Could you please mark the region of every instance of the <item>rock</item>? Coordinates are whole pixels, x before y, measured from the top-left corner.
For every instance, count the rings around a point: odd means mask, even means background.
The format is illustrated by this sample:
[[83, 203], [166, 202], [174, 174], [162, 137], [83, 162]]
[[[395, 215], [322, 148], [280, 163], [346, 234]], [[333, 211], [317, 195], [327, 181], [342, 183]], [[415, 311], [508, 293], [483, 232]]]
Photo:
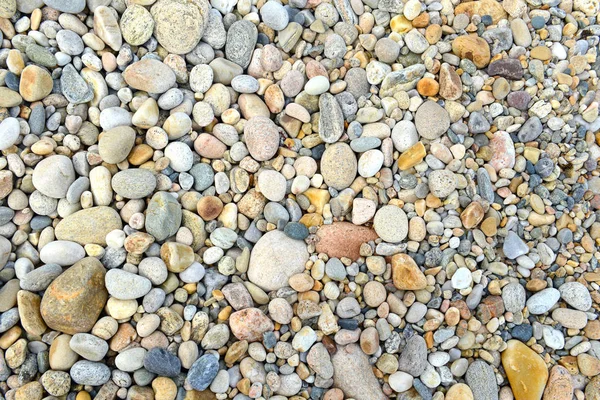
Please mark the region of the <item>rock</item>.
[[114, 175], [111, 181], [111, 186], [117, 194], [127, 199], [141, 199], [146, 197], [153, 193], [157, 184], [157, 180], [153, 173], [149, 170], [141, 168], [135, 168], [121, 171]]
[[427, 346], [425, 340], [420, 336], [414, 334], [407, 342], [398, 360], [398, 369], [416, 377], [420, 376], [425, 370], [428, 364], [427, 361]]
[[[174, 85], [176, 80], [175, 73], [166, 65], [160, 61], [147, 58], [136, 62], [128, 66], [122, 74], [123, 77], [128, 85], [135, 89], [142, 90], [151, 93], [164, 93]], [[171, 0], [162, 0], [165, 1], [173, 1]]]
[[102, 5], [98, 7], [94, 10], [94, 19], [93, 21], [94, 33], [99, 37], [111, 48], [115, 51], [119, 51], [123, 40], [117, 17], [110, 8]]
[[2, 0], [4, 1], [0, 1], [0, 18], [10, 19], [16, 12], [17, 8], [15, 0]]
[[419, 290], [424, 289], [427, 285], [427, 280], [413, 259], [409, 255], [403, 254], [395, 254], [392, 258], [392, 278], [395, 287], [401, 290]]
[[40, 310], [42, 316], [49, 328], [70, 334], [90, 331], [105, 305], [108, 295], [104, 283], [105, 269], [96, 258], [88, 257], [79, 261], [56, 278], [46, 290], [42, 299]]
[[356, 176], [358, 165], [355, 154], [347, 144], [343, 143], [335, 143], [328, 146], [325, 150], [321, 158], [320, 166], [324, 181], [328, 186], [340, 191], [350, 186], [354, 180]]
[[84, 245], [92, 243], [104, 246], [106, 245], [106, 235], [113, 230], [122, 228], [122, 223], [119, 215], [112, 207], [99, 206], [78, 211], [68, 216], [58, 223], [55, 232], [57, 239], [62, 240], [69, 240]]
[[535, 116], [533, 116], [526, 121], [522, 126], [518, 134], [518, 140], [524, 143], [533, 141], [537, 139], [541, 134], [543, 129], [542, 124], [539, 118]]
[[109, 367], [101, 363], [82, 360], [75, 363], [71, 368], [70, 372], [72, 380], [76, 383], [81, 385], [98, 386], [102, 385], [110, 380], [111, 374]]
[[333, 143], [337, 141], [344, 132], [344, 119], [341, 107], [335, 98], [335, 97], [328, 93], [323, 93], [319, 98], [319, 135], [324, 142], [329, 143]]
[[20, 133], [20, 126], [19, 121], [15, 118], [9, 117], [0, 122], [0, 150], [5, 150], [9, 148], [15, 144], [19, 137]]
[[150, 280], [146, 278], [121, 269], [111, 269], [106, 273], [105, 280], [105, 284], [108, 291], [111, 296], [120, 300], [130, 300], [142, 297], [148, 293], [152, 289], [152, 284]]
[[373, 222], [373, 226], [379, 237], [381, 237], [384, 241], [392, 243], [397, 243], [405, 239], [408, 233], [408, 220], [404, 211], [399, 207], [391, 205], [387, 205], [380, 208], [375, 214]]
[[93, 335], [85, 333], [78, 333], [73, 335], [69, 343], [71, 349], [81, 356], [90, 361], [101, 361], [108, 351], [109, 347], [105, 340]]
[[150, 11], [155, 23], [154, 30], [154, 35], [158, 41], [168, 52], [178, 54], [185, 54], [191, 52], [199, 42], [201, 38], [208, 20], [208, 14], [210, 7], [206, 0], [196, 0], [192, 1], [178, 0], [158, 0], [152, 7]]
[[521, 312], [525, 306], [526, 300], [526, 294], [525, 290], [520, 283], [510, 283], [502, 289], [502, 297], [506, 311], [514, 313]]
[[156, 238], [158, 242], [176, 234], [181, 225], [182, 217], [181, 205], [178, 202], [172, 195], [166, 192], [157, 192], [152, 198], [149, 203], [146, 212], [146, 220], [145, 224], [147, 232]]
[[336, 222], [330, 225], [323, 225], [318, 229], [317, 234], [319, 240], [316, 245], [316, 251], [320, 253], [324, 253], [331, 257], [335, 257], [339, 258], [346, 257], [356, 261], [360, 256], [360, 248], [363, 243], [376, 240], [378, 237], [377, 233], [372, 229], [364, 226], [357, 226], [351, 223], [345, 222]]
[[428, 179], [428, 184], [430, 192], [435, 196], [439, 198], [443, 198], [447, 197], [455, 191], [456, 187], [456, 179], [454, 173], [448, 170], [434, 170], [429, 174]]
[[488, 74], [491, 76], [500, 76], [509, 79], [514, 80], [518, 80], [523, 77], [524, 71], [519, 60], [513, 59], [507, 58], [509, 59], [502, 59], [492, 62], [488, 67]]
[[258, 309], [254, 308], [247, 308], [242, 310], [234, 312], [230, 317], [229, 321], [230, 327], [232, 332], [238, 340], [246, 340], [250, 342], [259, 341], [263, 339], [263, 334], [273, 330], [274, 326], [271, 320]]
[[260, 13], [262, 21], [270, 28], [278, 31], [283, 30], [287, 26], [289, 21], [289, 17], [287, 12], [283, 6], [279, 3], [273, 0], [266, 2], [260, 9]]
[[543, 400], [571, 400], [573, 397], [573, 392], [574, 390], [571, 375], [565, 367], [556, 364], [551, 370], [549, 379], [543, 395]]
[[498, 171], [504, 168], [513, 168], [515, 164], [515, 159], [516, 155], [513, 141], [508, 133], [504, 131], [496, 131], [489, 145], [493, 155], [489, 163], [496, 171]]
[[436, 103], [432, 101], [426, 101], [418, 108], [415, 117], [415, 125], [420, 136], [426, 139], [432, 140], [436, 139], [445, 133], [448, 129], [450, 125], [450, 119], [447, 111]]
[[140, 46], [149, 40], [152, 35], [155, 25], [154, 20], [150, 12], [143, 6], [136, 4], [131, 4], [122, 14], [120, 22], [120, 26], [123, 38], [126, 42], [133, 46]]
[[439, 92], [440, 96], [447, 100], [457, 100], [461, 97], [463, 92], [462, 87], [462, 83], [458, 75], [453, 67], [445, 63], [440, 67], [439, 82], [440, 87]]
[[481, 16], [488, 15], [492, 17], [492, 23], [496, 24], [502, 19], [507, 17], [506, 13], [502, 6], [502, 3], [497, 2], [494, 0], [482, 0], [480, 1], [475, 1], [467, 3], [460, 4], [456, 7], [454, 11], [455, 15], [462, 14], [466, 14], [470, 17], [476, 14]]
[[258, 31], [255, 25], [248, 20], [241, 20], [233, 23], [230, 27], [227, 33], [227, 40], [225, 46], [225, 55], [227, 59], [239, 65], [243, 68], [247, 68], [250, 63], [250, 60], [256, 44], [258, 35]]
[[75, 14], [79, 13], [83, 11], [86, 5], [85, 0], [43, 0], [44, 4], [58, 11], [65, 13]]
[[296, 240], [290, 238], [280, 231], [275, 230], [267, 233], [261, 237], [252, 250], [248, 272], [248, 279], [253, 283], [265, 290], [270, 291], [279, 289], [288, 285], [288, 280], [291, 276], [304, 271], [309, 255], [303, 242]]
[[401, 371], [398, 371], [390, 375], [389, 380], [389, 384], [392, 389], [397, 392], [404, 392], [408, 390], [413, 386], [413, 382], [414, 378], [409, 374]]
[[181, 362], [179, 358], [165, 349], [159, 348], [153, 348], [146, 353], [143, 362], [144, 367], [147, 371], [160, 376], [175, 377], [181, 372]]
[[245, 141], [251, 156], [258, 161], [265, 161], [271, 159], [275, 154], [279, 146], [279, 133], [276, 125], [269, 118], [258, 116], [250, 119], [244, 126], [244, 135]]
[[[474, 35], [466, 35], [464, 36], [459, 36], [452, 41], [452, 50], [454, 54], [462, 58], [470, 59], [479, 68], [483, 68], [487, 66], [491, 57], [489, 45], [486, 40]], [[471, 3], [482, 3], [480, 1]], [[455, 11], [458, 15], [457, 7]], [[495, 2], [493, 0], [487, 0]]]
[[116, 164], [125, 160], [131, 151], [135, 143], [136, 133], [130, 126], [118, 126], [102, 133], [99, 137], [98, 150], [102, 160], [110, 164]]
[[208, 387], [216, 376], [219, 368], [219, 364], [217, 358], [211, 354], [206, 354], [196, 360], [188, 372], [186, 380], [193, 389], [201, 391]]
[[65, 197], [68, 189], [75, 179], [75, 173], [71, 159], [63, 155], [54, 155], [44, 159], [37, 164], [33, 172], [32, 181], [34, 187], [46, 196], [59, 199]]
[[560, 292], [556, 289], [552, 288], [548, 288], [538, 292], [529, 298], [526, 303], [528, 309], [531, 314], [536, 315], [540, 315], [545, 313], [549, 311], [558, 301], [560, 297]]
[[345, 346], [338, 346], [337, 352], [332, 357], [332, 361], [334, 369], [334, 373], [333, 378], [334, 382], [334, 386], [340, 388], [347, 397], [365, 400], [387, 400], [387, 396], [384, 395], [368, 361], [367, 357], [357, 344], [350, 344]]
[[473, 393], [475, 400], [498, 400], [499, 396], [498, 395], [499, 390], [493, 368], [488, 364], [486, 362], [477, 360], [470, 364], [466, 373], [466, 380], [468, 385], [472, 388], [478, 388]]
[[503, 251], [505, 256], [510, 259], [515, 259], [529, 252], [529, 248], [515, 232], [509, 231], [503, 245]]
[[474, 400], [474, 396], [472, 391], [470, 387], [463, 383], [457, 383], [450, 387], [446, 393], [445, 400]]
[[578, 310], [582, 311], [586, 311], [590, 309], [592, 305], [592, 301], [590, 293], [586, 287], [582, 284], [578, 282], [568, 282], [561, 285], [558, 289], [563, 300], [572, 307]]
[[41, 298], [37, 294], [22, 290], [17, 293], [17, 302], [21, 324], [28, 334], [36, 336], [41, 336], [46, 331], [47, 327], [40, 314], [40, 306]]
[[58, 240], [48, 243], [41, 249], [40, 256], [41, 261], [51, 264], [57, 264], [63, 266], [69, 266], [74, 264], [85, 257], [85, 251], [81, 245], [71, 241]]
[[545, 362], [540, 356], [526, 345], [517, 340], [511, 340], [507, 342], [507, 347], [502, 353], [502, 363], [516, 400], [525, 400], [533, 398], [539, 399], [542, 395], [548, 378], [548, 373]]

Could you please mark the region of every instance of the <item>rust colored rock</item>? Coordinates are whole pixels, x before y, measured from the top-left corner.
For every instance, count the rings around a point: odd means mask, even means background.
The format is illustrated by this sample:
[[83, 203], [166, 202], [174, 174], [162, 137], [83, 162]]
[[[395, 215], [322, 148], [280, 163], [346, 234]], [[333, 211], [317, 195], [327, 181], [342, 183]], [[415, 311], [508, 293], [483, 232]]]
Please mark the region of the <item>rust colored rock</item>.
[[362, 226], [357, 226], [351, 223], [345, 222], [339, 222], [329, 225], [323, 225], [317, 232], [317, 236], [319, 237], [319, 241], [316, 245], [317, 252], [326, 254], [330, 257], [338, 257], [336, 258], [347, 257], [354, 260], [360, 257], [360, 246], [364, 243], [378, 238], [376, 232], [370, 228]]
[[90, 331], [105, 305], [108, 297], [108, 293], [104, 285], [105, 269], [98, 259], [88, 257], [79, 261], [55, 279], [45, 292], [40, 307], [41, 315], [49, 328], [65, 333], [72, 334]]
[[467, 229], [471, 229], [479, 225], [482, 220], [484, 216], [484, 212], [483, 208], [479, 202], [471, 202], [465, 209], [461, 214], [460, 217], [464, 227]]
[[489, 296], [484, 299], [478, 307], [477, 316], [480, 321], [485, 324], [489, 322], [492, 318], [499, 317], [505, 312], [505, 309], [502, 297], [498, 296]]

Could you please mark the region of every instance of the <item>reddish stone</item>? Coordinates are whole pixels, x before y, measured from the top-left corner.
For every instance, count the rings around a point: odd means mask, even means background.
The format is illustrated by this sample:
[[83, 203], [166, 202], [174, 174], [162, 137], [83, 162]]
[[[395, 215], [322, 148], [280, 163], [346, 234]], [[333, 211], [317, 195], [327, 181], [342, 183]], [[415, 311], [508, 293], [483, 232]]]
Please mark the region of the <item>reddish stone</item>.
[[502, 297], [498, 296], [489, 296], [482, 301], [478, 308], [477, 315], [478, 318], [482, 323], [487, 324], [492, 318], [499, 317], [505, 312], [505, 309]]
[[324, 225], [316, 232], [319, 240], [316, 246], [317, 252], [324, 253], [331, 257], [338, 257], [336, 258], [347, 257], [356, 261], [360, 256], [360, 247], [363, 243], [377, 239], [379, 237], [374, 230], [370, 228], [362, 226], [357, 226], [351, 223], [345, 222], [338, 222], [330, 225]]

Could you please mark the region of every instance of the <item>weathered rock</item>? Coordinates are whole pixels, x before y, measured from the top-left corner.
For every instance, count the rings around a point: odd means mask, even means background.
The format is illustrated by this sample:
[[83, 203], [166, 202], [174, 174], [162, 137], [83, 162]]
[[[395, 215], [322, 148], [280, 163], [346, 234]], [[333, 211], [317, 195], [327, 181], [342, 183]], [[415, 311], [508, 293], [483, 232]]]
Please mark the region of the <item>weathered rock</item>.
[[367, 357], [357, 344], [350, 344], [345, 346], [339, 346], [336, 353], [332, 357], [334, 372], [333, 378], [335, 387], [340, 388], [348, 398], [352, 398], [368, 400], [386, 400], [389, 398], [384, 395], [368, 361]]
[[106, 246], [106, 235], [113, 230], [122, 228], [122, 224], [120, 216], [113, 208], [104, 206], [98, 206], [78, 211], [64, 218], [56, 227], [55, 233], [58, 240], [64, 240], [73, 241], [82, 245], [91, 244], [91, 243]]
[[90, 331], [96, 322], [108, 298], [108, 294], [104, 284], [105, 270], [101, 263], [96, 258], [88, 257], [78, 262], [55, 279], [45, 292], [41, 302], [40, 311], [43, 318], [49, 328], [69, 334]]

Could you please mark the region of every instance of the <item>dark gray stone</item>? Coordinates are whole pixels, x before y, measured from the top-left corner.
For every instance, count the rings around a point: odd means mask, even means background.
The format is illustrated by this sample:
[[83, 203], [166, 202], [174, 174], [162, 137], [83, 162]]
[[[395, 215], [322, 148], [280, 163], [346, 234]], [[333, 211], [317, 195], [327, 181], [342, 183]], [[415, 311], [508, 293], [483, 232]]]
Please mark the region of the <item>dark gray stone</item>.
[[144, 358], [144, 368], [149, 371], [160, 376], [173, 377], [177, 376], [181, 371], [181, 362], [177, 356], [162, 348], [154, 348], [147, 352]]
[[217, 358], [211, 354], [205, 354], [196, 361], [189, 370], [187, 377], [188, 382], [193, 389], [200, 391], [205, 390], [212, 382], [218, 373], [219, 365]]

